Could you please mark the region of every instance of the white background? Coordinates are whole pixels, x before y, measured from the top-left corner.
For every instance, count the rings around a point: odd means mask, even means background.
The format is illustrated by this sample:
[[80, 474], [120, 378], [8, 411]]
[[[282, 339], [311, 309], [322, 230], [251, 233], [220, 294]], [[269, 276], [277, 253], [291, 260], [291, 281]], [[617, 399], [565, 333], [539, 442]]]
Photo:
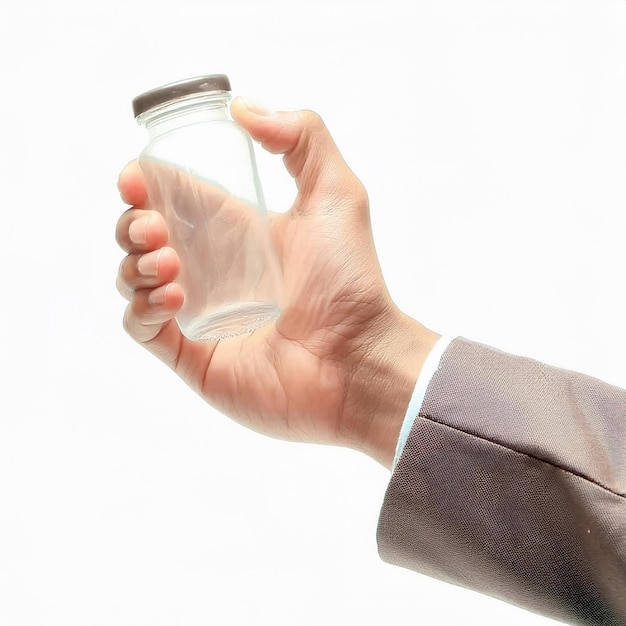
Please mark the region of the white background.
[[[202, 73], [229, 73], [235, 91], [277, 108], [312, 108], [322, 114], [347, 160], [369, 190], [376, 244], [392, 294], [402, 309], [439, 332], [455, 333], [626, 386], [624, 275], [626, 128], [626, 3], [613, 0], [434, 1], [354, 3], [125, 2], [103, 4], [3, 2], [0, 17], [0, 208], [1, 214], [0, 281], [0, 623], [8, 626], [390, 624], [541, 624], [549, 621], [507, 605], [382, 563], [376, 553], [375, 528], [389, 473], [351, 450], [281, 443], [246, 431], [212, 410], [124, 334], [120, 323], [124, 304], [113, 284], [122, 254], [113, 240], [114, 225], [123, 208], [116, 191], [117, 172], [140, 151], [146, 137], [131, 117], [130, 99], [144, 89]], [[279, 157], [258, 156], [269, 208], [285, 211], [295, 193]]]

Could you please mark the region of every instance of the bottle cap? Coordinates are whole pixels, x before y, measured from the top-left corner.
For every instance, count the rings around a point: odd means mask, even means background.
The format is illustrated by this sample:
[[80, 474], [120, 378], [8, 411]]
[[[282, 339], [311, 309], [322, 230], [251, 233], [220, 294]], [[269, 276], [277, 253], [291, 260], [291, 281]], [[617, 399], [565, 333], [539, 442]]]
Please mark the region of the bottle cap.
[[132, 104], [135, 118], [156, 106], [190, 95], [215, 91], [231, 91], [230, 81], [227, 76], [222, 74], [215, 74], [188, 79], [169, 84], [150, 90], [139, 95], [133, 99]]

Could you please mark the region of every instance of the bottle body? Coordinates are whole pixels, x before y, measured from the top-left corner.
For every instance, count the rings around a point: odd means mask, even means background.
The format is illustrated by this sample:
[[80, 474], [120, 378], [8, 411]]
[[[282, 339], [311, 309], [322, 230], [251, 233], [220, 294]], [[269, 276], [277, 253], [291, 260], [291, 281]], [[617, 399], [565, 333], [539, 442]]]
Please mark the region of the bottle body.
[[149, 111], [140, 121], [147, 126], [151, 139], [138, 158], [147, 183], [149, 205], [163, 214], [170, 233], [169, 244], [180, 256], [181, 270], [177, 280], [185, 291], [185, 301], [176, 318], [183, 334], [193, 341], [217, 340], [253, 331], [278, 318], [282, 279], [280, 265], [272, 241], [267, 213], [255, 163], [253, 147], [249, 135], [228, 117], [228, 94], [218, 93], [183, 99], [157, 108], [156, 116]]

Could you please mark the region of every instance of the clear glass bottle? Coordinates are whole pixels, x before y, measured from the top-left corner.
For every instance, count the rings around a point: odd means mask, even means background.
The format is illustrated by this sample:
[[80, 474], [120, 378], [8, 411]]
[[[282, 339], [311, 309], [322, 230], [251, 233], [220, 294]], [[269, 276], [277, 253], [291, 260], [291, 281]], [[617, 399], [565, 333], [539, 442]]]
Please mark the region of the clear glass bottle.
[[275, 320], [280, 315], [281, 269], [271, 237], [267, 212], [257, 171], [252, 142], [249, 134], [230, 118], [228, 107], [231, 96], [230, 82], [226, 75], [210, 75], [172, 83], [137, 96], [132, 102], [136, 120], [148, 130], [149, 142], [138, 159], [146, 179], [150, 207], [162, 212], [170, 231], [170, 244], [180, 256], [181, 270], [178, 280], [185, 292], [185, 301], [176, 318], [183, 334], [194, 341], [215, 340], [250, 332]]

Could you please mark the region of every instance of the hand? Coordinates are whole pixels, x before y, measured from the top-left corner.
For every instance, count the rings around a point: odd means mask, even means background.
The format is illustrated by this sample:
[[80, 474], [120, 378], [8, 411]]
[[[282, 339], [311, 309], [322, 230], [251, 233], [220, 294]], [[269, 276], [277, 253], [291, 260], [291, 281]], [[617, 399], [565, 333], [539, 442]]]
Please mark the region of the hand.
[[277, 438], [348, 446], [362, 451], [390, 467], [398, 434], [419, 370], [438, 336], [399, 311], [391, 300], [378, 263], [372, 237], [366, 191], [341, 156], [320, 117], [308, 111], [270, 113], [238, 98], [231, 104], [232, 117], [270, 152], [284, 154], [284, 163], [298, 185], [298, 196], [287, 214], [270, 214], [271, 231], [284, 271], [285, 308], [277, 322], [252, 334], [210, 343], [192, 343], [182, 335], [174, 318], [185, 296], [175, 280], [181, 266], [175, 251], [167, 247], [168, 230], [160, 214], [149, 207], [145, 182], [137, 162], [130, 163], [120, 175], [119, 186], [123, 201], [134, 206], [119, 218], [116, 234], [119, 245], [128, 253], [119, 270], [118, 289], [129, 300], [124, 319], [125, 328], [132, 337], [166, 363], [213, 406], [249, 428]]

